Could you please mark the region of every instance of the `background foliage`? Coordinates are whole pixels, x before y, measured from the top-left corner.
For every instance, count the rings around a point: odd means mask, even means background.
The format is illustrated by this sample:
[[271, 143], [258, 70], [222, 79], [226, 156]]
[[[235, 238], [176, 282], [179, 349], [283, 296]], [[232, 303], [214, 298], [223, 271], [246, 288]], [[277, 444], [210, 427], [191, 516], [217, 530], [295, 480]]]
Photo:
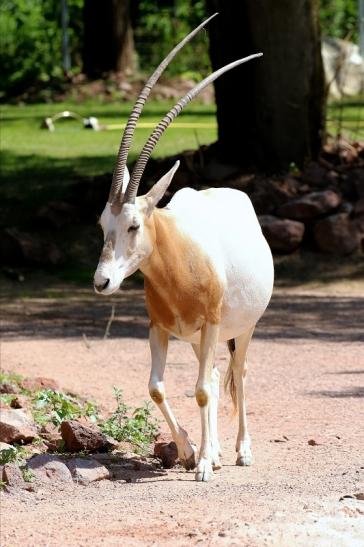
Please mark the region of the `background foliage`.
[[[3, 0], [0, 4], [0, 60], [2, 68], [0, 75], [1, 96], [9, 96], [20, 92], [30, 86], [63, 80], [61, 42], [61, 4], [59, 0]], [[151, 65], [155, 66], [159, 61], [188, 31], [199, 23], [206, 15], [205, 0], [140, 0], [132, 3], [135, 42], [140, 70], [148, 72]], [[321, 17], [323, 34], [343, 38], [348, 37], [354, 41], [358, 41], [358, 25], [357, 0], [321, 0]], [[193, 47], [189, 46], [180, 52], [175, 62], [171, 64], [167, 71], [168, 76], [181, 75], [199, 80], [208, 72], [210, 65], [206, 36], [203, 31], [194, 40]], [[76, 73], [82, 70], [82, 39], [83, 25], [82, 10], [84, 0], [68, 0], [69, 14], [69, 36], [72, 65], [72, 72]]]
[[348, 39], [358, 44], [358, 0], [321, 0], [321, 19], [322, 33], [328, 36], [344, 39]]
[[[206, 17], [206, 9], [204, 0], [164, 0], [158, 3], [150, 0], [141, 0], [135, 17], [137, 21], [135, 29], [135, 41], [141, 70], [149, 72], [151, 66], [157, 66], [162, 58], [166, 56], [173, 46], [177, 43]], [[189, 45], [179, 53], [176, 61], [169, 66], [166, 75], [190, 77], [197, 80], [206, 76], [210, 68], [210, 63], [206, 32], [201, 32], [194, 38], [193, 46]]]
[[[51, 79], [55, 80], [62, 77], [61, 24], [61, 4], [59, 0], [3, 0], [0, 4], [0, 60], [2, 68], [0, 75], [0, 87], [2, 94], [11, 92], [16, 93], [27, 87], [39, 82], [47, 82]], [[81, 64], [82, 26], [82, 12], [83, 0], [68, 0], [69, 12], [69, 31], [72, 63], [76, 71], [80, 70]]]

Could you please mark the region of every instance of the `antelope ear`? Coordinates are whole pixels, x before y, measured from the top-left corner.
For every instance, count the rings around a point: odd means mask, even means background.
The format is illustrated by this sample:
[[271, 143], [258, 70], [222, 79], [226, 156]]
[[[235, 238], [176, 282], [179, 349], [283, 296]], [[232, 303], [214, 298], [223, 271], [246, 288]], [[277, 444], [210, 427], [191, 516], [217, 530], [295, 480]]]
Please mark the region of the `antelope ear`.
[[166, 191], [172, 180], [174, 175], [180, 164], [180, 161], [177, 161], [171, 169], [152, 187], [148, 193], [143, 196], [146, 201], [147, 205], [147, 215], [149, 216], [152, 212], [154, 208], [161, 199]]

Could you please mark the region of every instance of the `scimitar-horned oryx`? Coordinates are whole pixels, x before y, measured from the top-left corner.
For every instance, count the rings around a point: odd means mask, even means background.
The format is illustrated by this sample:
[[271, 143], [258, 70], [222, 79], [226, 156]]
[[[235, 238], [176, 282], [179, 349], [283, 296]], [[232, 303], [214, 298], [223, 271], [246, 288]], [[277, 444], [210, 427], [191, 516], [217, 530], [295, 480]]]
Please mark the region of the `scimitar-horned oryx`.
[[[124, 279], [139, 269], [144, 273], [146, 302], [150, 320], [150, 343], [152, 363], [149, 385], [150, 395], [165, 417], [177, 446], [180, 460], [187, 470], [196, 468], [196, 481], [208, 481], [213, 475], [213, 469], [221, 468], [217, 424], [217, 411], [219, 392], [219, 373], [213, 361], [217, 342], [226, 340], [231, 357], [224, 385], [229, 386], [234, 405], [239, 414], [239, 425], [236, 445], [237, 465], [250, 465], [252, 457], [246, 415], [244, 385], [247, 368], [246, 353], [254, 328], [270, 300], [273, 282], [273, 266], [271, 252], [263, 236], [251, 202], [245, 193], [227, 188], [215, 188], [201, 191], [185, 188], [177, 192], [165, 208], [159, 210], [156, 206], [166, 191], [179, 165], [178, 160], [172, 169], [157, 182], [146, 195], [137, 197], [138, 186], [151, 153], [163, 133], [184, 107], [204, 88], [225, 72], [260, 55], [256, 54], [233, 62], [211, 74], [185, 95], [163, 118], [149, 137], [129, 178], [126, 162], [136, 124], [151, 89], [174, 56], [211, 18], [210, 17], [180, 42], [169, 54], [152, 75], [139, 95], [126, 126], [121, 142], [108, 200], [100, 220], [104, 235], [104, 243], [99, 263], [94, 276], [94, 285], [97, 293], [109, 295], [117, 291]], [[195, 394], [200, 411], [202, 435], [200, 451], [198, 455], [186, 432], [176, 420], [167, 401], [163, 380], [169, 335], [190, 342], [199, 362], [199, 370]]]

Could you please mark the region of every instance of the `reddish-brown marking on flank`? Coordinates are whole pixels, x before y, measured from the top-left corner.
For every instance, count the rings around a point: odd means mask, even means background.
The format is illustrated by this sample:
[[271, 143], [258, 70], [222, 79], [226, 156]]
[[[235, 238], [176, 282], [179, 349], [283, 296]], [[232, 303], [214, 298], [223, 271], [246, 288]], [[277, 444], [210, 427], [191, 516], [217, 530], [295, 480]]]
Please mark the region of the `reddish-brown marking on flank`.
[[145, 228], [149, 233], [153, 246], [153, 250], [149, 258], [143, 265], [142, 270], [145, 276], [145, 282], [146, 302], [150, 318], [153, 323], [169, 331], [179, 323], [192, 326], [206, 322], [216, 324], [220, 322], [222, 295], [222, 287], [207, 256], [203, 252], [198, 245], [181, 233], [176, 226], [168, 211], [155, 209], [152, 216], [145, 224]]

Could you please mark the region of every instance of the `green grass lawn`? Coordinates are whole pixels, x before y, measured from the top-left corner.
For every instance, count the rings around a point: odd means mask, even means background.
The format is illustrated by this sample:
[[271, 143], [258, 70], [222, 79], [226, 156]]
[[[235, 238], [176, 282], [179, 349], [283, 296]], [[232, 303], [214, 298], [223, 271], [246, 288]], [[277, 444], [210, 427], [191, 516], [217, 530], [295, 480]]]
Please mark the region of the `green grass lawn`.
[[[55, 133], [39, 128], [44, 118], [64, 110], [72, 110], [84, 117], [96, 116], [101, 124], [109, 125], [125, 123], [131, 107], [131, 103], [102, 103], [95, 100], [80, 104], [68, 102], [64, 103], [28, 105], [1, 105], [1, 164], [3, 183], [7, 186], [7, 180], [14, 178], [28, 186], [30, 179], [42, 186], [45, 179], [50, 186], [66, 177], [82, 175], [95, 175], [112, 171], [122, 132], [122, 129], [97, 132], [83, 129], [81, 123], [69, 120], [57, 121]], [[187, 107], [162, 138], [154, 152], [154, 157], [168, 156], [199, 145], [213, 142], [217, 136], [215, 106], [193, 103]], [[328, 132], [334, 137], [340, 129], [351, 139], [364, 139], [364, 105], [357, 100], [349, 100], [344, 103], [332, 103], [328, 110]], [[140, 122], [157, 123], [173, 103], [159, 102], [147, 102]], [[137, 128], [130, 156], [132, 161], [152, 130], [148, 128]], [[194, 127], [178, 127], [179, 123], [188, 124], [208, 124], [213, 126], [208, 128]], [[38, 189], [35, 183], [33, 190]]]
[[[45, 117], [51, 116], [63, 110], [72, 110], [84, 117], [96, 116], [101, 124], [108, 125], [125, 123], [132, 106], [130, 103], [113, 104], [103, 104], [95, 101], [80, 104], [64, 103], [14, 106], [6, 105], [1, 108], [2, 125], [1, 132], [1, 156], [2, 186], [8, 198], [20, 192], [57, 191], [57, 187], [78, 176], [95, 175], [112, 172], [122, 133], [122, 129], [102, 131], [85, 130], [81, 123], [68, 119], [57, 121], [54, 133], [40, 127]], [[196, 103], [189, 106], [176, 123], [162, 138], [154, 152], [153, 157], [166, 156], [216, 140], [217, 132], [215, 121], [214, 107]], [[140, 122], [157, 123], [173, 104], [152, 102], [146, 105]], [[137, 128], [130, 156], [130, 161], [135, 158], [153, 129]], [[212, 124], [210, 128], [176, 128], [178, 122]]]
[[347, 138], [351, 140], [364, 141], [364, 97], [360, 98], [352, 99], [348, 99], [344, 101], [334, 102], [329, 104], [327, 114], [327, 131], [330, 136], [335, 137], [338, 133], [342, 133]]
[[[32, 204], [62, 195], [63, 190], [71, 181], [80, 176], [90, 176], [112, 172], [122, 132], [122, 129], [102, 131], [85, 130], [80, 122], [65, 120], [58, 121], [54, 133], [40, 127], [45, 117], [51, 116], [63, 110], [72, 110], [84, 117], [96, 116], [101, 124], [108, 125], [125, 123], [131, 108], [131, 103], [103, 103], [97, 100], [89, 101], [79, 104], [70, 102], [64, 103], [25, 105], [2, 105], [1, 110], [1, 198], [21, 198]], [[203, 105], [197, 102], [189, 105], [161, 139], [153, 154], [154, 157], [163, 157], [213, 142], [217, 136], [217, 131], [214, 105]], [[336, 135], [340, 128], [352, 139], [364, 139], [364, 106], [357, 101], [345, 101], [344, 106], [333, 103], [328, 110], [328, 130], [331, 135]], [[153, 101], [146, 104], [140, 122], [157, 123], [173, 104]], [[153, 129], [141, 127], [137, 128], [129, 160], [133, 161]], [[180, 123], [188, 125], [198, 124], [199, 127], [179, 127]], [[205, 129], [201, 124], [210, 126]]]

